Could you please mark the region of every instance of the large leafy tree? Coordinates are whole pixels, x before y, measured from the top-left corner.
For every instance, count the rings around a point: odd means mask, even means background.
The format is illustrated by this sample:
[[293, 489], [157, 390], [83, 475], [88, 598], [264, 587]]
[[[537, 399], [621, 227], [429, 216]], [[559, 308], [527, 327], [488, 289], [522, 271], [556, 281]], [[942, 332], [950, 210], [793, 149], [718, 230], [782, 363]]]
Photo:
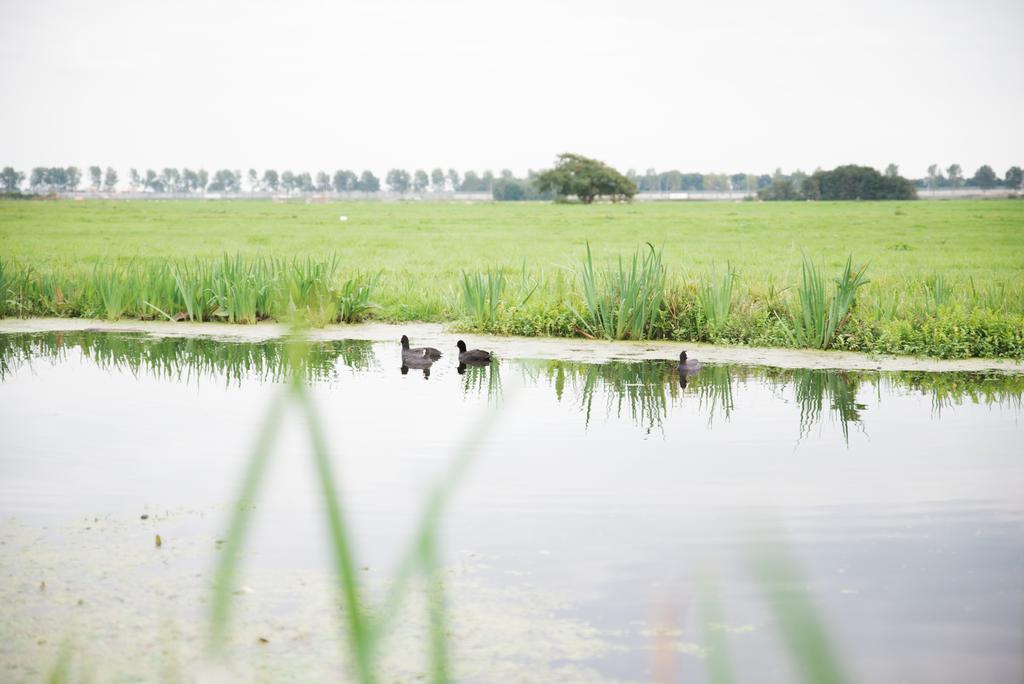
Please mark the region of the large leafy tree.
[[7, 166], [0, 173], [0, 185], [2, 185], [4, 192], [13, 193], [20, 191], [20, 184], [24, 181], [25, 177], [24, 173], [15, 170], [13, 167]]
[[370, 170], [364, 170], [361, 175], [358, 184], [358, 190], [365, 192], [376, 192], [380, 190], [380, 181]]
[[387, 174], [386, 181], [390, 189], [395, 192], [404, 193], [410, 188], [410, 176], [407, 171], [400, 169], [391, 169]]
[[1004, 183], [1008, 188], [1019, 189], [1022, 185], [1022, 180], [1024, 180], [1024, 172], [1020, 166], [1014, 166], [1006, 171]]
[[558, 158], [555, 167], [538, 174], [536, 181], [537, 188], [542, 192], [553, 191], [562, 197], [575, 196], [583, 203], [589, 204], [599, 197], [608, 197], [613, 201], [630, 200], [636, 192], [636, 185], [625, 176], [602, 162], [575, 154], [563, 153]]
[[970, 180], [968, 184], [984, 189], [992, 188], [997, 185], [999, 180], [991, 166], [987, 165], [980, 166]]

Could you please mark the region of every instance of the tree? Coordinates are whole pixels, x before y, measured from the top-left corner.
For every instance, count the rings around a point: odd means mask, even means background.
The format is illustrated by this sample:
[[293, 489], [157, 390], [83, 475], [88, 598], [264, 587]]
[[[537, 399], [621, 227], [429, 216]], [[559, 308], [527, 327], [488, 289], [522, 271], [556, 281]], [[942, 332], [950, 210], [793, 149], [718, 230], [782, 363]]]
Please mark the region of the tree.
[[133, 191], [138, 189], [142, 184], [142, 180], [140, 175], [137, 169], [131, 168], [129, 172], [129, 185]]
[[929, 189], [933, 190], [943, 184], [944, 179], [940, 170], [937, 164], [932, 164], [927, 168], [928, 185]]
[[494, 179], [494, 175], [492, 171], [488, 169], [483, 172], [480, 183], [480, 192], [484, 191], [493, 193]]
[[198, 183], [197, 186], [198, 191], [205, 192], [208, 187], [209, 181], [209, 176], [208, 172], [204, 169], [199, 169], [196, 173]]
[[239, 192], [241, 185], [241, 175], [240, 171], [233, 171], [226, 169], [222, 169], [215, 172], [212, 180], [207, 189], [213, 192]]
[[734, 191], [742, 191], [746, 189], [746, 184], [747, 174], [741, 173], [731, 174], [729, 178], [731, 189]]
[[[729, 191], [730, 187], [730, 182], [729, 177], [724, 174], [705, 174], [703, 177], [703, 186], [705, 190], [721, 192]], [[795, 178], [793, 182], [798, 182]]]
[[392, 169], [387, 172], [386, 181], [390, 189], [395, 192], [404, 193], [410, 188], [410, 177], [407, 171], [399, 169]]
[[347, 170], [339, 170], [335, 172], [333, 179], [333, 186], [336, 192], [343, 192], [357, 190], [358, 178], [354, 172]]
[[16, 171], [13, 167], [7, 166], [0, 172], [0, 183], [5, 193], [16, 193], [20, 192], [20, 184], [24, 181], [25, 177], [24, 173]]
[[380, 181], [370, 170], [364, 170], [360, 177], [358, 185], [358, 190], [365, 192], [378, 192], [380, 188]]
[[436, 168], [431, 171], [430, 179], [431, 177], [431, 185], [434, 192], [442, 192], [445, 190], [446, 182], [446, 177], [444, 171], [440, 168]]
[[983, 165], [977, 169], [973, 177], [969, 180], [968, 184], [983, 189], [988, 189], [994, 187], [998, 184], [998, 178], [990, 165]]
[[475, 171], [470, 170], [465, 172], [461, 185], [459, 189], [464, 192], [476, 192], [480, 191], [481, 181]]
[[305, 193], [313, 192], [314, 188], [314, 184], [311, 176], [309, 172], [304, 172], [295, 176], [295, 184], [298, 190]]
[[1004, 183], [1006, 187], [1014, 189], [1021, 189], [1024, 178], [1024, 172], [1020, 166], [1014, 166], [1006, 171]]
[[447, 172], [447, 177], [452, 191], [455, 192], [460, 189], [460, 177], [458, 172], [454, 169], [449, 169]]
[[143, 187], [154, 192], [164, 192], [164, 186], [156, 172], [151, 169], [147, 169], [146, 174], [143, 180]]
[[413, 188], [416, 192], [421, 193], [425, 191], [429, 185], [430, 181], [428, 174], [425, 170], [420, 169], [415, 171], [412, 182]]
[[197, 190], [199, 185], [199, 181], [198, 174], [190, 169], [184, 168], [182, 171], [182, 184], [183, 190], [187, 193], [191, 193]]
[[250, 192], [255, 192], [260, 189], [259, 175], [256, 169], [250, 168], [247, 173], [247, 182]]
[[316, 178], [316, 190], [319, 192], [330, 192], [332, 189], [332, 183], [331, 176], [325, 172], [318, 172]]
[[102, 184], [102, 169], [98, 166], [89, 166], [90, 184], [90, 188], [97, 193], [101, 188]]
[[113, 168], [108, 166], [105, 172], [103, 185], [106, 192], [113, 192], [117, 186], [118, 180], [118, 174]]
[[280, 183], [283, 190], [287, 193], [289, 193], [296, 188], [296, 182], [295, 175], [290, 170], [286, 170], [281, 174]]
[[511, 176], [503, 176], [496, 181], [493, 191], [493, 198], [498, 201], [520, 201], [526, 199], [527, 189], [525, 183]]
[[64, 169], [65, 177], [64, 188], [70, 191], [76, 191], [81, 181], [81, 172], [79, 168], [74, 166], [71, 166]]
[[916, 198], [916, 190], [910, 181], [902, 177], [892, 177], [884, 175], [871, 167], [851, 165], [846, 165], [827, 171], [818, 170], [804, 181], [800, 188], [792, 188], [801, 191], [795, 196], [788, 195], [784, 183], [787, 179], [778, 174], [781, 185], [777, 189], [774, 181], [771, 187], [758, 195], [766, 199], [798, 199], [802, 197], [808, 199], [835, 200], [903, 200]]
[[277, 172], [271, 168], [264, 171], [261, 182], [262, 186], [272, 192], [277, 192], [280, 180]]
[[885, 175], [890, 178], [899, 178], [899, 167], [895, 163], [891, 163], [886, 166]]
[[960, 164], [952, 164], [947, 168], [948, 180], [951, 186], [955, 188], [962, 186], [963, 184], [962, 170]]
[[555, 167], [538, 174], [536, 181], [537, 188], [542, 192], [552, 190], [564, 197], [574, 195], [584, 204], [588, 204], [598, 197], [606, 196], [615, 201], [631, 199], [636, 191], [636, 185], [625, 176], [600, 161], [569, 153], [563, 153], [558, 156]]
[[161, 171], [160, 180], [166, 192], [179, 192], [182, 187], [181, 174], [177, 169], [171, 168], [166, 168]]

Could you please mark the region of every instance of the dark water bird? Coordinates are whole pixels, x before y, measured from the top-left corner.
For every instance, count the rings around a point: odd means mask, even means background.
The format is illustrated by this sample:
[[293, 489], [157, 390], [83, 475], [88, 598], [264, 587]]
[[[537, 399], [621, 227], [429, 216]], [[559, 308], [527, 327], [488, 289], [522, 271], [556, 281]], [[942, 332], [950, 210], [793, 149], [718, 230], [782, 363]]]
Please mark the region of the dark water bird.
[[687, 351], [682, 351], [680, 355], [678, 368], [680, 371], [693, 372], [697, 372], [702, 368], [702, 364], [698, 361], [694, 359], [687, 359]]
[[464, 341], [460, 340], [456, 343], [459, 351], [459, 362], [465, 364], [482, 364], [489, 363], [492, 357], [490, 352], [477, 349], [468, 350]]
[[410, 344], [408, 336], [404, 335], [401, 338], [403, 362], [412, 361], [420, 361], [424, 359], [428, 359], [432, 362], [441, 358], [442, 354], [437, 348], [428, 347], [410, 348]]
[[699, 361], [691, 359], [687, 359], [687, 354], [684, 350], [680, 355], [679, 363], [677, 368], [679, 377], [679, 381], [680, 387], [686, 389], [689, 376], [695, 375], [700, 372], [702, 365]]

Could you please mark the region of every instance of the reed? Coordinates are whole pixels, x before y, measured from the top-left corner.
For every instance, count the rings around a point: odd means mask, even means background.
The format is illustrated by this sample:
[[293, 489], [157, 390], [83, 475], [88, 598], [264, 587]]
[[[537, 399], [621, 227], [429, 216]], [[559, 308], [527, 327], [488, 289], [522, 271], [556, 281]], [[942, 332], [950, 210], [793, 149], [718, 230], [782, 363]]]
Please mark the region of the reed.
[[370, 311], [378, 307], [372, 300], [380, 285], [381, 277], [379, 273], [357, 273], [343, 282], [337, 296], [337, 320], [346, 323], [353, 323], [364, 319]]
[[616, 268], [598, 271], [594, 265], [589, 241], [586, 246], [587, 252], [578, 272], [582, 309], [568, 303], [582, 332], [588, 336], [610, 339], [643, 339], [652, 334], [663, 315], [666, 273], [659, 251], [651, 243], [646, 243], [647, 249], [636, 249], [628, 266], [619, 257]]
[[855, 272], [852, 267], [852, 255], [848, 256], [844, 270], [839, 277], [834, 279], [835, 291], [830, 297], [827, 292], [826, 281], [819, 268], [805, 253], [803, 257], [801, 282], [798, 286], [798, 309], [793, 315], [791, 331], [799, 346], [823, 349], [828, 349], [833, 343], [837, 334], [846, 323], [854, 304], [857, 290], [869, 282], [864, 276], [867, 264]]
[[492, 321], [497, 320], [499, 305], [506, 286], [506, 278], [499, 270], [489, 270], [485, 272], [478, 272], [470, 273], [463, 271], [461, 275], [461, 287], [463, 312], [478, 329], [486, 330]]
[[724, 275], [719, 276], [713, 273], [709, 275], [709, 279], [702, 284], [698, 290], [698, 300], [701, 314], [706, 324], [716, 329], [722, 327], [728, 319], [732, 309], [734, 285], [738, 275], [727, 262]]
[[98, 301], [100, 314], [107, 320], [116, 321], [123, 317], [132, 305], [133, 293], [137, 291], [138, 284], [136, 276], [132, 268], [115, 266], [107, 267], [96, 266], [94, 270], [92, 282], [93, 290]]

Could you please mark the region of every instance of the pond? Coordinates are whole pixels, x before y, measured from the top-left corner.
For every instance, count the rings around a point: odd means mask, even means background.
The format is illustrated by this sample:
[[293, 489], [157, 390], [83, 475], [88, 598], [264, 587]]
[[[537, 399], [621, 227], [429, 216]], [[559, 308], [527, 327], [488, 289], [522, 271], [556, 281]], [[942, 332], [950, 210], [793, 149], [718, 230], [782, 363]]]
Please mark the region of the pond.
[[[451, 669], [459, 681], [788, 681], [831, 671], [839, 681], [1020, 681], [1024, 675], [1024, 408], [1024, 376], [1009, 374], [837, 371], [708, 364], [682, 379], [672, 361], [590, 363], [504, 358], [482, 367], [459, 368], [454, 348], [428, 370], [402, 368], [399, 342], [321, 341], [297, 362], [283, 343], [81, 332], [0, 335], [0, 663], [5, 681], [39, 681], [57, 668], [93, 681], [202, 679], [211, 672], [280, 682], [345, 678], [346, 657], [322, 501], [305, 424], [291, 409], [272, 447], [242, 552], [225, 659], [203, 659], [214, 572], [251, 452], [292, 367], [304, 377], [320, 417], [363, 581], [373, 596], [384, 594], [421, 518], [427, 492], [448, 474], [455, 455], [468, 448], [468, 468], [452, 489], [440, 530]], [[429, 630], [422, 586], [403, 609], [380, 657], [386, 681], [414, 681], [426, 671]]]

